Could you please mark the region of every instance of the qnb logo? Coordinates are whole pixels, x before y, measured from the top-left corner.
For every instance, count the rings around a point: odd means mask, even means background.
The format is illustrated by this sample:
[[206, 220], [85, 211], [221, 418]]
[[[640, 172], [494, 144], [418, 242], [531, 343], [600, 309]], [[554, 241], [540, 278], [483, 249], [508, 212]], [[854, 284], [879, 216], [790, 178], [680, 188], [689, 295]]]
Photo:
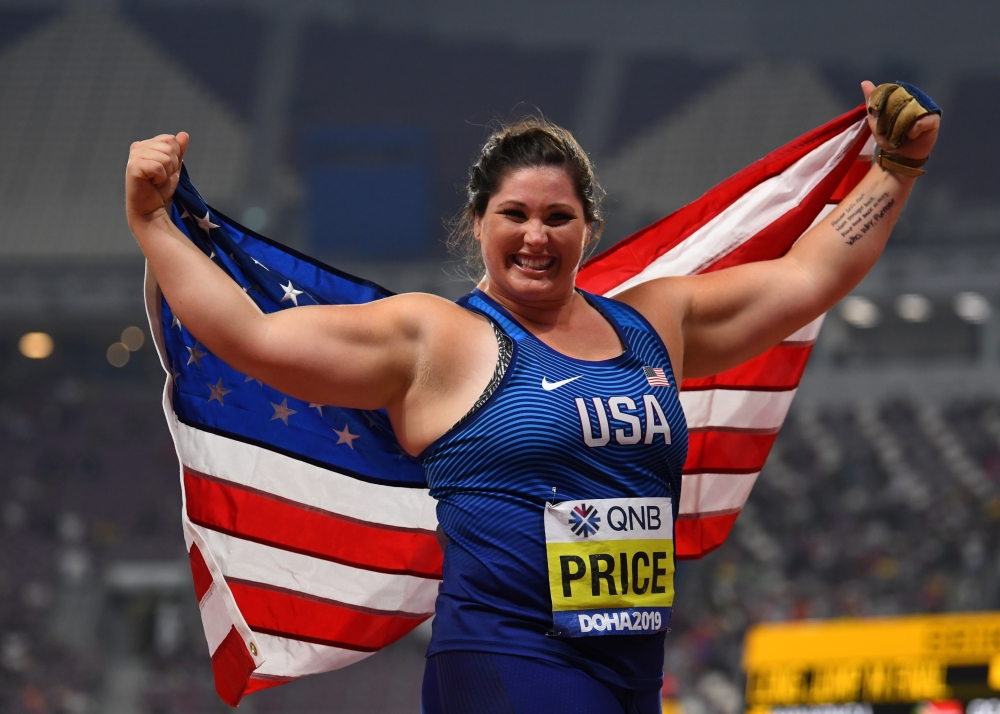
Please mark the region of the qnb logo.
[[[670, 428], [663, 409], [653, 394], [645, 394], [642, 398], [643, 404], [641, 410], [634, 400], [626, 396], [614, 396], [607, 399], [607, 408], [603, 399], [599, 397], [591, 398], [593, 412], [596, 417], [596, 429], [591, 417], [590, 409], [585, 399], [575, 398], [584, 442], [588, 447], [594, 448], [609, 445], [613, 434], [616, 443], [623, 445], [633, 445], [641, 441], [645, 444], [652, 444], [657, 434], [662, 434], [664, 444], [671, 444]], [[620, 424], [625, 428], [611, 428]]]
[[574, 508], [570, 515], [570, 528], [575, 535], [584, 537], [588, 537], [596, 533], [601, 528], [599, 524], [601, 520], [595, 507], [586, 504], [582, 504]]

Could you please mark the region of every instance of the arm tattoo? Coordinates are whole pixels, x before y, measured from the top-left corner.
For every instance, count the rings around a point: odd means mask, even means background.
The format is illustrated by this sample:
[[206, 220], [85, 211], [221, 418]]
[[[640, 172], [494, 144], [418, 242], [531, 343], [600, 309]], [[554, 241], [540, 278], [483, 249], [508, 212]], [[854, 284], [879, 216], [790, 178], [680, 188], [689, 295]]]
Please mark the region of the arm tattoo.
[[832, 226], [845, 239], [846, 245], [852, 245], [860, 239], [883, 220], [895, 204], [895, 199], [889, 197], [888, 191], [877, 197], [861, 194], [838, 215], [832, 219]]

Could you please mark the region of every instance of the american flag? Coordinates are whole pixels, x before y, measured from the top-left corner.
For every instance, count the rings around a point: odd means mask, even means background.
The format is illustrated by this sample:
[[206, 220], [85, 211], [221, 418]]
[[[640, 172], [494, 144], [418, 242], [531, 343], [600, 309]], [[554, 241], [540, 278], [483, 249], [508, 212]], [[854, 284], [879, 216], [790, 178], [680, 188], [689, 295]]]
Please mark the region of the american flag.
[[[163, 405], [181, 466], [184, 535], [219, 696], [233, 707], [248, 693], [351, 664], [399, 639], [432, 614], [442, 565], [434, 506], [420, 466], [399, 447], [384, 411], [349, 410], [299, 401], [237, 371], [207, 351], [173, 314], [147, 271], [146, 304], [155, 343], [167, 374]], [[862, 176], [866, 165], [856, 160], [868, 137], [863, 106], [788, 144], [719, 185], [694, 202], [586, 263], [578, 281], [581, 288], [610, 296], [655, 277], [698, 273], [780, 256]], [[697, 558], [719, 546], [728, 534], [766, 458], [791, 401], [819, 327], [819, 319], [765, 354], [717, 376], [683, 381], [681, 397], [691, 433], [675, 539], [678, 557]], [[310, 304], [357, 304], [391, 295], [379, 286], [343, 273], [249, 231], [208, 206], [183, 171], [171, 213], [178, 227], [237, 282], [265, 313]]]
[[656, 386], [669, 387], [670, 385], [669, 381], [664, 372], [664, 368], [656, 368], [648, 366], [644, 366], [643, 369], [644, 374], [650, 386]]

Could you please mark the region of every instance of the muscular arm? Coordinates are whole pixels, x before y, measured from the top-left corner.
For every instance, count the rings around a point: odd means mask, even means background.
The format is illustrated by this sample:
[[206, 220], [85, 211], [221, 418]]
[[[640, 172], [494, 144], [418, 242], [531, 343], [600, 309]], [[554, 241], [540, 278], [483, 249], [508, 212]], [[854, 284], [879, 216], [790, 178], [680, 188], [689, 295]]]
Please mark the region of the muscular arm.
[[[621, 298], [643, 312], [665, 339], [676, 362], [682, 365], [684, 377], [709, 376], [737, 365], [765, 351], [831, 308], [861, 281], [879, 257], [915, 180], [874, 166], [859, 184], [825, 220], [807, 232], [783, 258], [743, 265], [704, 275], [654, 280], [623, 293]], [[917, 157], [928, 154], [936, 138], [939, 116], [922, 118], [911, 130], [911, 142], [903, 147]], [[866, 97], [874, 87], [868, 82], [864, 85]]]

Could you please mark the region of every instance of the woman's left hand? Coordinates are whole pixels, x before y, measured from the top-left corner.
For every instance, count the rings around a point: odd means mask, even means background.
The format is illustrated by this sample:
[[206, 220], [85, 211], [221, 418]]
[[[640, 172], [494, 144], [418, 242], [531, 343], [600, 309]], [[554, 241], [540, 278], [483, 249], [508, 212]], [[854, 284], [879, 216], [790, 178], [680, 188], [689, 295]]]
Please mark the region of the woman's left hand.
[[[907, 133], [907, 138], [902, 145], [897, 148], [893, 148], [886, 137], [877, 133], [877, 115], [868, 113], [868, 123], [873, 135], [883, 151], [912, 159], [922, 159], [928, 157], [936, 142], [941, 121], [941, 114], [929, 114], [916, 121]], [[870, 96], [876, 87], [872, 82], [865, 80], [861, 85], [864, 94], [866, 105]]]

